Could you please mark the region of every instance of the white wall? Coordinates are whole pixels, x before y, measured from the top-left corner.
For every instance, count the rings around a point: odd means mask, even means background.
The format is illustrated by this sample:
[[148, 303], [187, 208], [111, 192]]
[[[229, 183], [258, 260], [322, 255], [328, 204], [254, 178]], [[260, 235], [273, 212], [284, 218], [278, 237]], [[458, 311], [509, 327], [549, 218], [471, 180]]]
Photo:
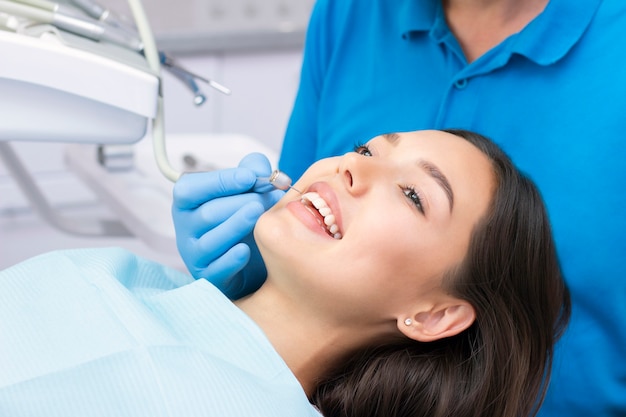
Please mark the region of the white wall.
[[206, 76], [232, 89], [232, 93], [229, 97], [211, 88], [200, 85], [208, 96], [208, 101], [201, 107], [193, 106], [192, 95], [175, 79], [166, 72], [164, 76], [166, 104], [166, 130], [173, 132], [234, 132], [246, 134], [256, 138], [274, 149], [279, 150], [286, 125], [298, 84], [301, 58], [300, 50], [273, 51], [225, 54], [209, 56], [184, 57], [179, 60], [182, 65], [192, 71]]
[[[224, 96], [208, 87], [201, 86], [210, 99], [201, 107], [194, 107], [191, 93], [174, 78], [164, 72], [165, 124], [167, 134], [184, 133], [242, 133], [257, 139], [276, 151], [280, 149], [281, 142], [298, 84], [301, 56], [300, 48], [273, 50], [183, 56], [179, 61], [187, 69], [224, 84], [232, 90], [232, 96]], [[35, 214], [0, 160], [0, 270], [39, 253], [55, 249], [88, 246], [122, 246], [148, 257], [182, 268], [182, 264], [175, 251], [156, 251], [134, 238], [87, 238], [68, 235], [51, 227]], [[13, 143], [14, 147], [52, 204], [69, 216], [88, 217], [98, 215], [113, 216], [112, 212], [100, 202], [93, 192], [67, 167], [64, 161], [64, 144], [50, 143]]]

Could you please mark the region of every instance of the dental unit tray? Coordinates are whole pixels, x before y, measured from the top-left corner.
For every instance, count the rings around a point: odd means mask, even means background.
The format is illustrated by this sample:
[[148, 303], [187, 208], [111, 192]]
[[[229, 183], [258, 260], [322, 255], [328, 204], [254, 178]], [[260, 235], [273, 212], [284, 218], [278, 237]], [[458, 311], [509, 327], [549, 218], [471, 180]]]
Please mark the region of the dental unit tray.
[[149, 121], [155, 117], [159, 90], [159, 78], [150, 69], [144, 57], [139, 53], [111, 43], [93, 41], [46, 24], [36, 24], [23, 27], [18, 31], [0, 30], [0, 141], [48, 141], [78, 143], [127, 144], [136, 142], [145, 136]]

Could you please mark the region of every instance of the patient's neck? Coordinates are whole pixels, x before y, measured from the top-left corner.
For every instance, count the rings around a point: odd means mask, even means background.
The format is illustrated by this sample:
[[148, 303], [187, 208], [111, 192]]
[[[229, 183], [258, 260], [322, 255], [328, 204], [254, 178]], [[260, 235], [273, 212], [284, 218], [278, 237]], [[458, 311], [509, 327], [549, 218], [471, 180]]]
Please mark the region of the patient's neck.
[[380, 339], [380, 329], [371, 330], [360, 328], [355, 328], [348, 323], [343, 325], [333, 324], [321, 319], [316, 312], [303, 307], [303, 303], [284, 294], [273, 287], [271, 283], [267, 283], [255, 293], [234, 303], [247, 314], [261, 327], [276, 350], [286, 363], [299, 381], [308, 396], [312, 394], [318, 381], [339, 364], [352, 352], [361, 347], [371, 344]]

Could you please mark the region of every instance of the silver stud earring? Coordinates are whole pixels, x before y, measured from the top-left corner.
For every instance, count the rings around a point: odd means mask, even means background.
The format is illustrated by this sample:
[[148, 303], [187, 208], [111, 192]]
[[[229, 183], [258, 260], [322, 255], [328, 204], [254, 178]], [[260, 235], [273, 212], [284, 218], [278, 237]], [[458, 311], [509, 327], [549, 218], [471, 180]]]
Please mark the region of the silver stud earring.
[[412, 324], [412, 320], [409, 318], [408, 318], [404, 320], [404, 324], [407, 326], [411, 326]]

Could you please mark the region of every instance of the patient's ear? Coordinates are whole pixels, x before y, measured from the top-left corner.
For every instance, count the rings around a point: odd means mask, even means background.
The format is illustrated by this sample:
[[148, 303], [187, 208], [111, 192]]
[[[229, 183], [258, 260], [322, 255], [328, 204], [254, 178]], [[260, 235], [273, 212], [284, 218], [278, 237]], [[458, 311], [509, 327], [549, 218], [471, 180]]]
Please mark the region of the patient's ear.
[[421, 309], [414, 313], [403, 318], [398, 318], [398, 327], [401, 332], [408, 337], [417, 341], [424, 342], [429, 342], [459, 334], [470, 326], [475, 321], [475, 310], [468, 302], [458, 299], [453, 299], [444, 304], [433, 305], [431, 309]]

